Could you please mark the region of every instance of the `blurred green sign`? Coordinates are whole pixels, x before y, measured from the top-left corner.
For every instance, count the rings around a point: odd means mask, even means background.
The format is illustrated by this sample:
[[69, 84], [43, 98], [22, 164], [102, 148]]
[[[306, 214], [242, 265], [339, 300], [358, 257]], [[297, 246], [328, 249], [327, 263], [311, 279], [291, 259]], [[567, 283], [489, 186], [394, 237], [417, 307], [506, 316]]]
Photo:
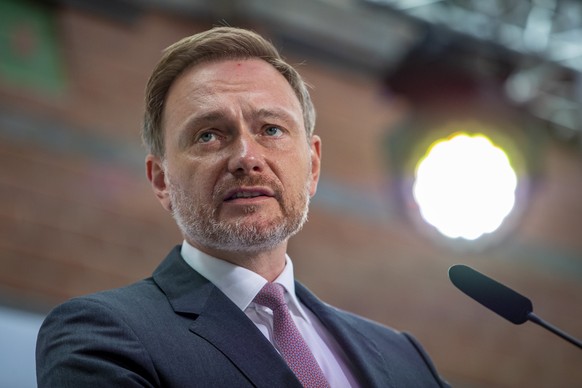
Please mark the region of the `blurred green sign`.
[[55, 29], [55, 11], [50, 7], [39, 2], [18, 0], [0, 0], [0, 82], [51, 93], [59, 93], [64, 87], [64, 77]]

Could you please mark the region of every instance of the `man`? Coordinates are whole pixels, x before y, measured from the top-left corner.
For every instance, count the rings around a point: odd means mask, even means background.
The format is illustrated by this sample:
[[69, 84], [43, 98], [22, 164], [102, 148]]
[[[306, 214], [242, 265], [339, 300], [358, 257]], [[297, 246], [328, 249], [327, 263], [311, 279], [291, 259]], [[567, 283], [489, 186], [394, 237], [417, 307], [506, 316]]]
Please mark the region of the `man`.
[[73, 299], [50, 313], [40, 330], [37, 347], [37, 374], [39, 387], [133, 386], [162, 387], [210, 386], [214, 387], [347, 386], [378, 387], [431, 387], [444, 385], [421, 347], [412, 337], [326, 305], [293, 279], [292, 261], [286, 254], [288, 239], [301, 228], [307, 217], [309, 198], [315, 194], [320, 172], [321, 139], [313, 134], [315, 114], [306, 86], [297, 72], [282, 60], [274, 47], [254, 32], [222, 26], [184, 39], [169, 47], [152, 74], [146, 90], [146, 110], [143, 136], [150, 153], [146, 159], [147, 176], [161, 205], [172, 214], [184, 235], [183, 245], [174, 248], [150, 278], [124, 288]]

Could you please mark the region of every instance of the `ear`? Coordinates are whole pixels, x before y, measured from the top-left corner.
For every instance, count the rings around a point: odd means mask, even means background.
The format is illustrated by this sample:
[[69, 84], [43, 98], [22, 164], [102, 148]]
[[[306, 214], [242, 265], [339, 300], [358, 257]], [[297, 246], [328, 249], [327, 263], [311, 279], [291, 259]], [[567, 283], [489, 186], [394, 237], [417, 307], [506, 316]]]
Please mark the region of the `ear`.
[[311, 197], [315, 195], [320, 175], [321, 161], [321, 140], [319, 136], [313, 135], [310, 142], [311, 158], [311, 180], [309, 188], [309, 192]]
[[156, 196], [164, 209], [170, 212], [172, 211], [172, 206], [169, 194], [165, 171], [162, 160], [158, 157], [150, 154], [146, 157], [146, 174], [149, 181]]

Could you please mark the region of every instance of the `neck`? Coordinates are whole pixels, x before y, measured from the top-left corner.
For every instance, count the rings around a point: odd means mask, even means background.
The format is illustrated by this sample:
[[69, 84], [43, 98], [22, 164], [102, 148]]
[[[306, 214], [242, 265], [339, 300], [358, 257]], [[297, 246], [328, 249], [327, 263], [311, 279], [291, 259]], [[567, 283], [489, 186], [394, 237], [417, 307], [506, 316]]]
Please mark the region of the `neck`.
[[270, 282], [274, 281], [281, 273], [285, 266], [287, 244], [287, 240], [272, 249], [257, 251], [249, 251], [243, 250], [231, 251], [209, 248], [188, 240], [191, 245], [205, 253], [216, 258], [227, 261], [233, 264], [250, 270], [258, 274]]

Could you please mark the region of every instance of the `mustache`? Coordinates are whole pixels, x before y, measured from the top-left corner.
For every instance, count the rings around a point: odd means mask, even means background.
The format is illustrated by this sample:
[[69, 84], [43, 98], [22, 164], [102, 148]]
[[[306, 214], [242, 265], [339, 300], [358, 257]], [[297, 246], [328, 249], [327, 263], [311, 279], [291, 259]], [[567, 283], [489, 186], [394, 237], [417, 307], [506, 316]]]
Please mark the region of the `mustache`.
[[263, 176], [251, 176], [245, 175], [245, 176], [229, 178], [228, 180], [221, 182], [215, 186], [214, 197], [221, 200], [223, 199], [227, 192], [242, 186], [261, 186], [270, 188], [273, 191], [275, 199], [279, 200], [279, 201], [283, 199], [283, 189], [281, 185], [277, 180]]

